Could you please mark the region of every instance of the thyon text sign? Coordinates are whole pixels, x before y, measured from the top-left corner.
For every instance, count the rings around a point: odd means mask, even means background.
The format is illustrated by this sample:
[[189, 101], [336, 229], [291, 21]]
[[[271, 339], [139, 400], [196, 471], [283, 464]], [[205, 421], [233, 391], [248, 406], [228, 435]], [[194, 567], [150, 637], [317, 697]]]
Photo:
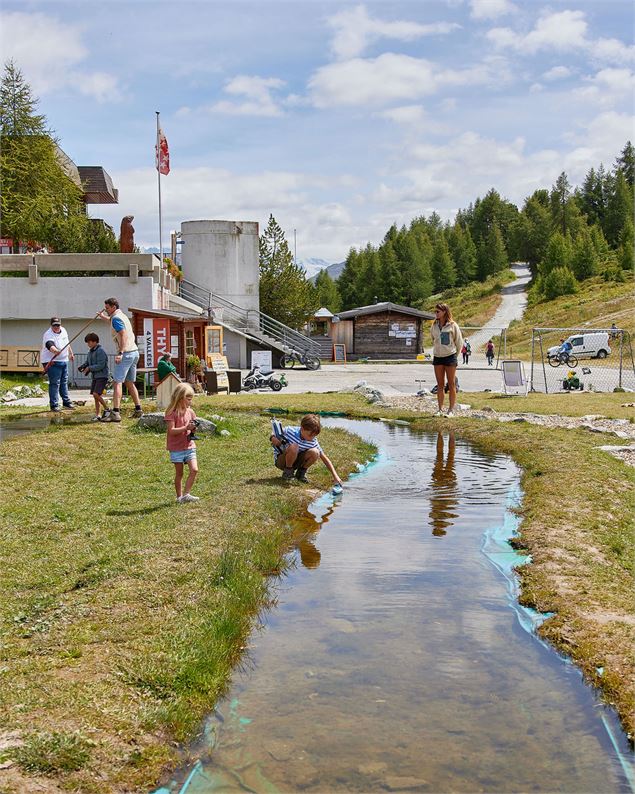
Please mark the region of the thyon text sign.
[[144, 342], [145, 368], [156, 368], [159, 360], [164, 353], [170, 350], [169, 319], [148, 318], [144, 318]]

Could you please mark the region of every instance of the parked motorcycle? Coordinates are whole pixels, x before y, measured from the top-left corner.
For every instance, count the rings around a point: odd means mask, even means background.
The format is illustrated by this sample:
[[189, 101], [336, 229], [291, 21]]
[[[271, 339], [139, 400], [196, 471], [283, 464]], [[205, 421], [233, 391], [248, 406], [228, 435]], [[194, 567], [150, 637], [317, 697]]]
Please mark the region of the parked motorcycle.
[[260, 365], [255, 365], [245, 377], [243, 380], [242, 388], [247, 391], [257, 389], [270, 388], [274, 391], [280, 391], [283, 387], [288, 385], [287, 381], [283, 373], [278, 379], [273, 372], [265, 374], [262, 373]]

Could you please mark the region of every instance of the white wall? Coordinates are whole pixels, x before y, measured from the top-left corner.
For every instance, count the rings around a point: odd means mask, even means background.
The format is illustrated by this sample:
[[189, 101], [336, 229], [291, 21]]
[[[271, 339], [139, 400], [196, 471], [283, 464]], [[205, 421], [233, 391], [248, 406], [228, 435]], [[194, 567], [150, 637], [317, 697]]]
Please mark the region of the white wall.
[[185, 278], [212, 291], [246, 309], [259, 309], [259, 246], [258, 223], [212, 220], [185, 221], [181, 224], [182, 248], [182, 265]]

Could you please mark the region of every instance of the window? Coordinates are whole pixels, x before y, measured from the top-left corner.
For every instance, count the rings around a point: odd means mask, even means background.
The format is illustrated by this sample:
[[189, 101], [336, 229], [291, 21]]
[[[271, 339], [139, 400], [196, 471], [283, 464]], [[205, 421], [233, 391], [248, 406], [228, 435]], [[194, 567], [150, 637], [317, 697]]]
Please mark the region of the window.
[[190, 355], [196, 355], [195, 345], [194, 332], [191, 330], [186, 330], [185, 333], [185, 353], [186, 357]]
[[581, 346], [583, 343], [583, 337], [581, 336], [579, 337], [575, 337], [570, 339], [572, 346]]

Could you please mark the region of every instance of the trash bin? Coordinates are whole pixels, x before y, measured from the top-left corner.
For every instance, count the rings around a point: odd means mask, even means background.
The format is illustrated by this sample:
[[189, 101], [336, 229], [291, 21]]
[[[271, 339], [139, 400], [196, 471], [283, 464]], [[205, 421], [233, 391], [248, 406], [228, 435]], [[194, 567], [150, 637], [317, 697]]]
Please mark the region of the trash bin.
[[229, 392], [240, 392], [242, 388], [242, 374], [240, 370], [227, 370], [227, 374], [229, 386]]

